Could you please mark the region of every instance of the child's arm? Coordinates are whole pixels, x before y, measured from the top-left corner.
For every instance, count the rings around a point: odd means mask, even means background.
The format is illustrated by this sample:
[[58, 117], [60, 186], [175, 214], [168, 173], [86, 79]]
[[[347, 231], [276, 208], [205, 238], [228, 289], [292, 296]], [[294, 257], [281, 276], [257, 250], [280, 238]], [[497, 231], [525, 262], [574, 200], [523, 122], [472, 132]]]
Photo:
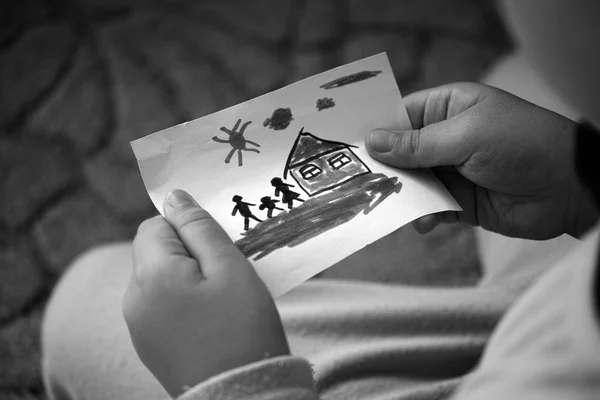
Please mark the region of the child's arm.
[[238, 210], [238, 206], [236, 205], [233, 210], [231, 215], [234, 216], [235, 216]]

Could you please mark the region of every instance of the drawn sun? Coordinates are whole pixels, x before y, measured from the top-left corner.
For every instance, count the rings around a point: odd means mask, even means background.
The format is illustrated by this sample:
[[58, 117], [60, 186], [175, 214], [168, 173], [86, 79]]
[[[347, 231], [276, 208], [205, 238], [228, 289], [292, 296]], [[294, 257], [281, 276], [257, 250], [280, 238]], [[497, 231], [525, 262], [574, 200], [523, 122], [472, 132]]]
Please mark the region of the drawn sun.
[[238, 152], [238, 165], [243, 166], [242, 151], [247, 151], [259, 153], [261, 152], [257, 149], [247, 148], [247, 144], [256, 145], [254, 146], [261, 147], [258, 143], [248, 140], [243, 136], [246, 128], [253, 121], [249, 121], [243, 124], [239, 132], [237, 131], [241, 122], [239, 118], [232, 130], [221, 126], [220, 130], [228, 134], [229, 136], [228, 140], [221, 139], [215, 136], [211, 139], [216, 142], [229, 144], [232, 148], [225, 159], [224, 162], [228, 164], [236, 151]]

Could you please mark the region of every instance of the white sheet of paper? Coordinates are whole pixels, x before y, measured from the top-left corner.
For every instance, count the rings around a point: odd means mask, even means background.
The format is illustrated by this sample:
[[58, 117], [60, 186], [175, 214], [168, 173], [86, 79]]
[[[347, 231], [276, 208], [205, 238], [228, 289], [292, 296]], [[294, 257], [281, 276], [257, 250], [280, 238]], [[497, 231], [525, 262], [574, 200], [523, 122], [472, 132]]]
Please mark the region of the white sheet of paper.
[[[161, 131], [132, 142], [146, 188], [157, 209], [162, 213], [163, 199], [170, 190], [183, 189], [192, 195], [221, 225], [247, 256], [275, 298], [290, 290], [316, 274], [411, 221], [426, 214], [448, 210], [460, 210], [459, 205], [430, 171], [399, 170], [379, 163], [369, 156], [364, 146], [364, 137], [374, 128], [411, 129], [411, 124], [386, 54], [382, 53], [323, 73], [257, 98], [196, 120]], [[232, 217], [235, 195], [243, 196], [242, 201], [256, 205], [247, 207], [262, 223], [249, 218], [249, 231], [244, 231], [244, 216], [238, 212]], [[278, 108], [290, 108], [293, 118], [284, 130], [271, 115]], [[293, 194], [275, 196], [275, 188], [270, 181], [277, 176], [305, 203], [293, 198]], [[267, 216], [268, 208], [258, 209], [264, 196], [280, 201], [274, 205], [286, 211], [273, 210], [272, 219]], [[317, 99], [332, 98], [336, 106], [318, 111]], [[335, 80], [348, 75], [353, 83], [341, 84]], [[235, 150], [235, 144], [240, 144], [245, 150]], [[243, 135], [237, 135], [245, 124]]]

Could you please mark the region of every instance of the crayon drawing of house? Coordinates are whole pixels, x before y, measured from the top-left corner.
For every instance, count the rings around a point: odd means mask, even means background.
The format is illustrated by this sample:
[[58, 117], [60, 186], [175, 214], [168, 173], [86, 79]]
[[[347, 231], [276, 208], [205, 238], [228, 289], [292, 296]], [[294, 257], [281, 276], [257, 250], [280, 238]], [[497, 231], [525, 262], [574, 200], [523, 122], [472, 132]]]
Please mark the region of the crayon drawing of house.
[[357, 147], [345, 143], [321, 139], [307, 132], [301, 130], [291, 150], [287, 160], [283, 176], [286, 180], [288, 173], [309, 196], [314, 196], [342, 185], [360, 176], [371, 173], [369, 169], [351, 149]]
[[[283, 182], [281, 178], [275, 177], [270, 182], [276, 188], [275, 197], [284, 192], [281, 201], [284, 205], [297, 199], [300, 203], [276, 214], [267, 214], [267, 218], [255, 225], [253, 229], [246, 231], [243, 237], [235, 242], [243, 255], [256, 261], [282, 248], [291, 248], [299, 245], [352, 220], [360, 214], [367, 215], [393, 194], [399, 194], [403, 185], [396, 176], [389, 177], [382, 173], [371, 171], [355, 153], [352, 149], [357, 147], [345, 143], [322, 139], [301, 129], [294, 143], [286, 161], [283, 177], [287, 179], [289, 174], [297, 183], [293, 185]], [[299, 199], [300, 194], [288, 189], [298, 186], [311, 198]], [[272, 199], [267, 196], [260, 200], [264, 202]]]

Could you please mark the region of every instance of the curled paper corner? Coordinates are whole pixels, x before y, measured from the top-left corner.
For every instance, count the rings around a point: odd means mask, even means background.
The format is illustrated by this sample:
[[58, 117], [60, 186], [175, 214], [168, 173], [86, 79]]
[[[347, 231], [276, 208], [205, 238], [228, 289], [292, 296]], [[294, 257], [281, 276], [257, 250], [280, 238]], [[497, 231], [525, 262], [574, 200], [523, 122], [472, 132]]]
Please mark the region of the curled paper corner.
[[158, 157], [166, 156], [170, 154], [173, 146], [173, 140], [167, 136], [159, 135], [151, 135], [144, 138], [135, 140], [130, 142], [130, 145], [138, 161], [139, 162]]

